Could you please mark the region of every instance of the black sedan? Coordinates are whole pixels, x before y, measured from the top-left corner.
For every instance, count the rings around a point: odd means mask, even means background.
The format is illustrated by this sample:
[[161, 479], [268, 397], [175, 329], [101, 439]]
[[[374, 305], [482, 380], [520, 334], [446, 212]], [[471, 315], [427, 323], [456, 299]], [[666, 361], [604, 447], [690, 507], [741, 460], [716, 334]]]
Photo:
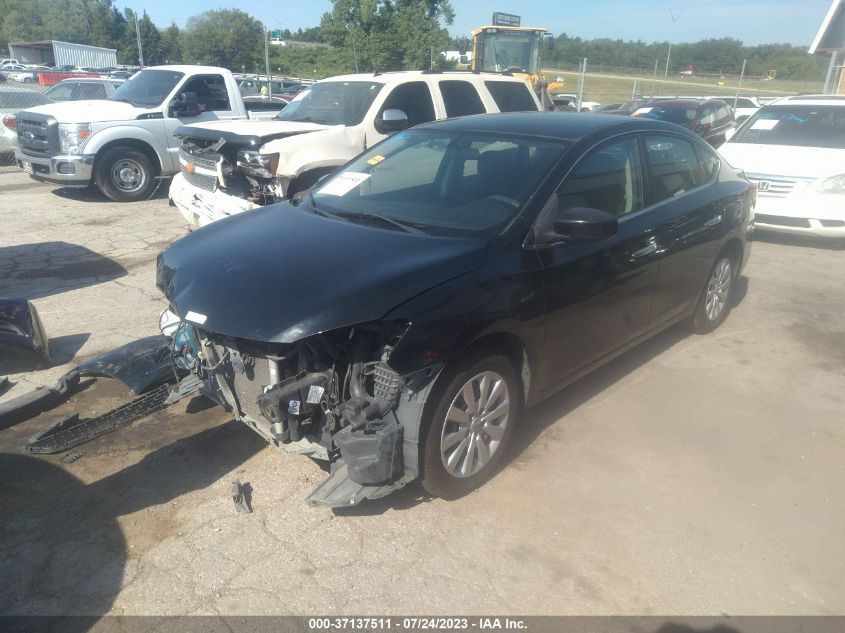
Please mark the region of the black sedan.
[[356, 158], [295, 202], [265, 207], [221, 220], [180, 240], [159, 255], [158, 282], [172, 310], [162, 320], [182, 354], [181, 364], [204, 380], [206, 392], [279, 449], [333, 461], [332, 475], [308, 498], [313, 505], [340, 506], [382, 496], [417, 478], [432, 495], [451, 497], [468, 492], [493, 474], [518, 426], [520, 412], [668, 326], [685, 319], [696, 333], [710, 332], [727, 318], [736, 279], [748, 259], [754, 189], [740, 172], [729, 166], [699, 137], [677, 126], [644, 119], [556, 113], [524, 113], [463, 117], [401, 131]]

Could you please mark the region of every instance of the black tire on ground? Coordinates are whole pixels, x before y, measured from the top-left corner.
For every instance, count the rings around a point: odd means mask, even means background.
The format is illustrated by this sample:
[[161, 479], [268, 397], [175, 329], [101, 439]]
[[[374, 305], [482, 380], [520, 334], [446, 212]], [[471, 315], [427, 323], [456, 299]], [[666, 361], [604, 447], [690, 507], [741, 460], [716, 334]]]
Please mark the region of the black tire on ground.
[[[506, 451], [518, 416], [522, 408], [522, 386], [510, 360], [503, 355], [475, 353], [445, 370], [432, 392], [424, 416], [421, 443], [421, 484], [424, 490], [433, 496], [449, 499], [462, 496], [477, 488], [494, 475]], [[481, 417], [484, 411], [497, 413], [504, 400], [500, 385], [498, 394], [494, 393], [496, 382], [492, 375], [498, 376], [504, 385], [504, 394], [508, 400], [507, 413], [488, 421], [502, 427], [498, 441], [488, 434], [492, 427], [483, 425]], [[465, 464], [469, 464], [467, 477], [450, 473], [443, 461], [449, 461], [454, 456], [458, 457], [452, 467], [459, 472]], [[488, 407], [479, 406], [481, 383], [473, 380], [487, 375], [486, 391]], [[468, 383], [473, 383], [471, 399], [476, 398], [476, 420], [473, 424], [472, 406], [463, 394]], [[457, 437], [453, 432], [466, 439], [443, 449], [443, 439]], [[454, 421], [453, 403], [460, 414], [467, 417], [466, 426]], [[489, 456], [486, 464], [473, 473], [473, 467], [480, 463], [484, 452]], [[493, 441], [498, 442], [494, 450]]]
[[156, 185], [156, 169], [145, 153], [130, 147], [114, 147], [107, 150], [95, 160], [94, 180], [99, 190], [110, 199], [119, 202], [130, 202], [148, 199]]
[[709, 273], [695, 312], [692, 321], [692, 330], [699, 334], [705, 334], [711, 332], [717, 328], [724, 322], [731, 311], [735, 285], [738, 274], [736, 258], [733, 254], [727, 251], [722, 251], [717, 257]]

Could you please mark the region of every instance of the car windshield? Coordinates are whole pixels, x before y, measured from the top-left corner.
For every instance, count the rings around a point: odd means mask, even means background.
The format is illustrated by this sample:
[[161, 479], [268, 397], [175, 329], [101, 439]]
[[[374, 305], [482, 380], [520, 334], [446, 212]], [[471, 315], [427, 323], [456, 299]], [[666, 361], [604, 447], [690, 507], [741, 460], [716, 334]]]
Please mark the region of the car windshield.
[[312, 197], [315, 211], [340, 216], [351, 221], [370, 221], [375, 217], [383, 223], [402, 224], [435, 235], [459, 236], [496, 234], [514, 218], [567, 148], [566, 142], [479, 132], [447, 132], [431, 130], [412, 130], [397, 134], [362, 155], [317, 188]]
[[766, 106], [748, 119], [737, 134], [731, 139], [730, 143], [746, 143], [845, 149], [845, 106], [819, 106], [780, 104]]
[[634, 113], [635, 116], [672, 123], [687, 127], [694, 121], [698, 112], [696, 108], [654, 106], [641, 108]]
[[382, 87], [383, 83], [359, 81], [332, 81], [318, 83], [301, 93], [275, 118], [279, 120], [350, 126], [360, 123]]
[[539, 65], [540, 38], [532, 32], [510, 31], [486, 29], [487, 33], [483, 39], [483, 45], [481, 71], [502, 72], [508, 71], [526, 73], [535, 73]]
[[0, 108], [7, 108], [22, 109], [52, 103], [51, 99], [38, 92], [27, 90], [22, 90], [6, 91], [0, 88]]
[[138, 107], [155, 107], [161, 104], [185, 74], [180, 72], [148, 69], [140, 71], [124, 82], [108, 99], [116, 101], [124, 101]]

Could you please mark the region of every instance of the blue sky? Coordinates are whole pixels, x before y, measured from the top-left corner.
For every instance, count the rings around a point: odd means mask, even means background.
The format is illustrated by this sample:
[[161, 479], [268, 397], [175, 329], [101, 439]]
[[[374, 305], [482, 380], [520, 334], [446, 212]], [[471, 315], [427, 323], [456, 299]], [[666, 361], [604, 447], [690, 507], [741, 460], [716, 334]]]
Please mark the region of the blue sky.
[[[521, 14], [524, 25], [546, 26], [555, 34], [563, 33], [584, 38], [604, 37], [650, 41], [694, 41], [710, 37], [735, 37], [749, 44], [780, 42], [807, 45], [811, 42], [830, 5], [830, 0], [576, 0], [534, 0], [530, 2], [507, 0], [451, 0], [457, 16], [449, 31], [454, 34], [468, 33], [473, 27], [488, 23], [493, 10]], [[146, 11], [155, 23], [163, 27], [173, 21], [183, 27], [189, 16], [209, 9], [238, 7], [264, 22], [268, 28], [298, 28], [318, 25], [322, 14], [331, 8], [329, 0], [307, 0], [303, 2], [281, 2], [270, 0], [204, 0], [192, 3], [175, 2], [171, 0], [117, 0], [117, 5]]]

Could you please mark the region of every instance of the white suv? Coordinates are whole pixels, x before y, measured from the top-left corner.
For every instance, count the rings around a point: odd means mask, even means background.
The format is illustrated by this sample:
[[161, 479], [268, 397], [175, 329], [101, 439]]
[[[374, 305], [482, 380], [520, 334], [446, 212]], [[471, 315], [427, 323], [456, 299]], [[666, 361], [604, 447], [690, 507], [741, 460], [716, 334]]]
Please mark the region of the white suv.
[[758, 192], [754, 226], [760, 229], [781, 232], [845, 238], [845, 96], [798, 96], [783, 98], [763, 107], [743, 124], [732, 138], [718, 149], [720, 154], [732, 165], [745, 171], [748, 179], [757, 184]]
[[408, 127], [436, 120], [473, 114], [541, 110], [540, 101], [526, 82], [515, 77], [490, 73], [406, 71], [338, 76], [319, 81], [300, 93], [275, 119], [270, 121], [206, 122], [179, 127], [175, 136], [181, 139], [180, 157], [181, 171], [172, 181], [169, 197], [192, 227], [202, 226], [233, 214], [287, 199], [305, 191], [323, 177], [390, 134]]

